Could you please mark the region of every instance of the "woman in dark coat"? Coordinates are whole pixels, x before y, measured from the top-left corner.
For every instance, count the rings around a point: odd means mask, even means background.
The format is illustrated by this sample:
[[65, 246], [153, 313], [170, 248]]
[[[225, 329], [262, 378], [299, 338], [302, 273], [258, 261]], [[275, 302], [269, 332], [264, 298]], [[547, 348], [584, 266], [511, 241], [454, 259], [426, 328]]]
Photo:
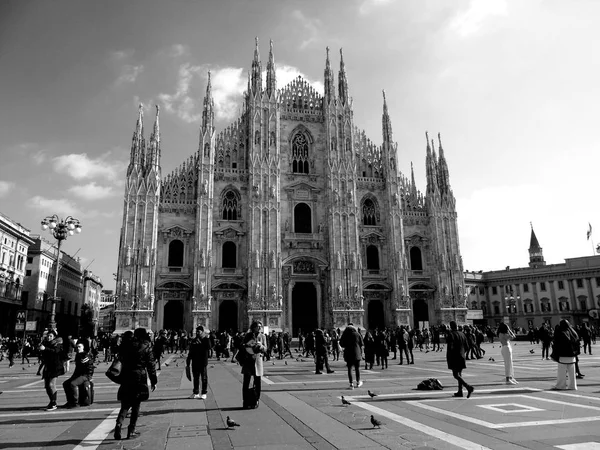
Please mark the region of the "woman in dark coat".
[[452, 370], [453, 376], [458, 382], [458, 390], [454, 395], [454, 397], [463, 397], [463, 386], [466, 387], [467, 393], [467, 398], [469, 398], [474, 390], [474, 388], [463, 380], [462, 375], [462, 370], [466, 368], [465, 358], [468, 347], [468, 342], [464, 333], [458, 330], [456, 322], [452, 321], [450, 323], [450, 330], [446, 332], [447, 354], [447, 359], [448, 369]]
[[51, 330], [47, 333], [46, 340], [38, 347], [42, 355], [42, 359], [44, 366], [42, 376], [43, 376], [45, 389], [50, 401], [46, 409], [48, 411], [52, 411], [57, 409], [57, 394], [56, 383], [58, 376], [65, 375], [65, 363], [68, 358], [66, 354], [63, 350], [63, 341], [61, 337], [58, 337], [56, 330]]
[[114, 438], [118, 440], [122, 439], [121, 430], [127, 411], [131, 408], [131, 413], [127, 439], [136, 438], [140, 434], [135, 430], [141, 402], [147, 400], [149, 395], [147, 381], [149, 376], [152, 392], [156, 389], [157, 379], [155, 362], [151, 344], [145, 328], [137, 328], [133, 334], [133, 339], [125, 336], [128, 332], [124, 333], [122, 345], [119, 350], [119, 359], [122, 363], [121, 382], [117, 398], [122, 403], [117, 419], [114, 434]]
[[361, 336], [353, 325], [353, 323], [349, 323], [344, 330], [340, 339], [340, 345], [344, 348], [343, 356], [348, 368], [348, 376], [350, 389], [354, 388], [352, 377], [352, 369], [354, 368], [357, 383], [355, 387], [361, 387], [363, 383], [360, 379], [360, 362], [362, 359], [363, 340]]
[[[243, 381], [242, 385], [243, 409], [252, 409], [258, 407], [261, 393], [261, 379], [264, 374], [263, 360], [262, 356], [267, 350], [266, 336], [262, 332], [263, 324], [259, 321], [254, 321], [251, 325], [251, 329], [245, 336], [243, 340], [243, 348], [239, 351], [244, 351], [247, 353], [243, 360], [242, 367]], [[254, 397], [252, 397], [250, 386], [251, 377], [253, 380], [253, 385]]]
[[557, 374], [557, 381], [553, 389], [563, 390], [567, 389], [572, 390], [577, 390], [577, 386], [575, 372], [575, 368], [576, 358], [580, 351], [579, 338], [576, 332], [567, 320], [563, 319], [558, 325], [554, 335], [552, 358], [558, 363]]
[[363, 340], [364, 348], [365, 370], [369, 370], [373, 368], [373, 366], [375, 359], [375, 348], [376, 346], [374, 337], [369, 329], [367, 331]]

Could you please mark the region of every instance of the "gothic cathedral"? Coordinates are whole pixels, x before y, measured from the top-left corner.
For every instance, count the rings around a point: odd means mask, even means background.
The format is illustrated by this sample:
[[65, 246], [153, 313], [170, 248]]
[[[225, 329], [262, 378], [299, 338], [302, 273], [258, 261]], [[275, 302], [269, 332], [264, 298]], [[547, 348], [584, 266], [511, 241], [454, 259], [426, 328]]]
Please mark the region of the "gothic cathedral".
[[383, 99], [382, 145], [376, 145], [357, 127], [341, 50], [337, 90], [327, 48], [323, 97], [300, 77], [278, 90], [272, 42], [267, 63], [265, 84], [257, 41], [240, 118], [217, 134], [214, 127], [214, 106], [209, 73], [197, 151], [169, 175], [160, 174], [161, 143], [158, 106], [154, 126], [148, 144], [144, 138], [142, 106], [132, 141], [130, 161], [127, 171], [117, 276], [116, 331], [138, 327], [191, 330], [200, 323], [209, 329], [245, 330], [252, 320], [260, 319], [268, 329], [289, 330], [293, 335], [319, 327], [343, 327], [350, 321], [362, 328], [404, 325], [421, 327], [453, 321], [465, 323], [466, 313], [462, 260], [460, 254], [455, 203], [441, 140], [436, 145], [427, 138], [426, 153], [427, 185], [425, 195], [416, 188], [412, 164], [410, 178], [400, 172], [385, 95]]

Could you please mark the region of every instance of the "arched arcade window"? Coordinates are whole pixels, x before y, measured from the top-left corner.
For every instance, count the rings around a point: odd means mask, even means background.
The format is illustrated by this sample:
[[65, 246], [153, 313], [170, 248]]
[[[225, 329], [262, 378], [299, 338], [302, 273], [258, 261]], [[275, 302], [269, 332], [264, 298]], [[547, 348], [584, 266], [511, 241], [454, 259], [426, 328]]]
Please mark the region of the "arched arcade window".
[[292, 172], [297, 173], [302, 173], [309, 174], [309, 164], [308, 160], [309, 156], [309, 144], [308, 140], [304, 134], [299, 132], [293, 137], [292, 142]]
[[303, 203], [299, 203], [294, 209], [294, 233], [312, 233], [312, 220], [311, 209], [307, 204]]
[[411, 270], [415, 271], [416, 270], [423, 270], [423, 266], [422, 262], [421, 251], [418, 247], [412, 247], [410, 250], [410, 264]]
[[369, 245], [366, 250], [367, 258], [367, 270], [380, 270], [379, 259], [379, 253], [378, 248], [374, 245]]
[[236, 194], [231, 190], [227, 190], [223, 196], [222, 207], [222, 220], [238, 220], [238, 199]]
[[236, 260], [237, 253], [236, 244], [230, 241], [228, 241], [223, 244], [222, 253], [222, 268], [236, 268], [237, 265]]
[[377, 225], [377, 220], [376, 207], [372, 199], [368, 198], [364, 200], [362, 209], [363, 217], [363, 225]]
[[169, 245], [168, 262], [168, 266], [173, 267], [182, 267], [184, 258], [184, 245], [182, 241], [178, 240], [173, 240]]

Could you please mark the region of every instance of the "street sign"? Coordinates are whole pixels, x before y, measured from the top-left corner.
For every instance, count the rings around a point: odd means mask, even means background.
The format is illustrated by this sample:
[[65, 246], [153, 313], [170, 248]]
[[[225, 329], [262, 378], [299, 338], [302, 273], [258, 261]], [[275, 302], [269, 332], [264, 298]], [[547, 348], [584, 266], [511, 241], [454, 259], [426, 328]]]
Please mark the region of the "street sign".
[[25, 330], [28, 331], [36, 331], [37, 329], [37, 320], [33, 320], [35, 321], [27, 321], [26, 323]]
[[18, 310], [16, 315], [15, 330], [16, 331], [24, 331], [25, 329], [26, 314], [27, 314], [25, 310]]

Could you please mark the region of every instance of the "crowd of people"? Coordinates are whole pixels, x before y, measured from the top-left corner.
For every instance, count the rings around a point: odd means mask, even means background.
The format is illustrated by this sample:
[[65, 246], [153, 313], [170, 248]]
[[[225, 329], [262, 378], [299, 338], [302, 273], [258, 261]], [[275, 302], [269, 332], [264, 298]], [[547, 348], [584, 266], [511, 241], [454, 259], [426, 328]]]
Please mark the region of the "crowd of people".
[[71, 336], [61, 337], [55, 329], [49, 329], [41, 337], [29, 336], [24, 339], [0, 338], [0, 361], [7, 358], [11, 369], [21, 357], [21, 364], [38, 365], [37, 374], [42, 376], [49, 401], [46, 411], [58, 409], [58, 377], [69, 376], [62, 384], [66, 400], [64, 408], [87, 406], [92, 402], [94, 372], [100, 362], [111, 363], [116, 359], [122, 363], [118, 399], [121, 405], [114, 432], [115, 439], [121, 439], [123, 422], [129, 410], [131, 415], [126, 437], [136, 438], [136, 425], [141, 402], [149, 397], [148, 378], [153, 392], [157, 384], [157, 370], [161, 369], [163, 359], [168, 353], [186, 357], [186, 373], [193, 385], [192, 398], [205, 400], [208, 392], [208, 358], [224, 359], [240, 365], [243, 377], [242, 390], [243, 408], [257, 408], [260, 403], [261, 379], [264, 374], [264, 362], [292, 358], [302, 362], [306, 358], [315, 363], [315, 374], [334, 373], [328, 362], [343, 359], [346, 364], [350, 390], [362, 386], [360, 370], [388, 369], [390, 362], [397, 359], [398, 364], [415, 364], [415, 352], [443, 352], [445, 345], [447, 364], [459, 386], [454, 397], [462, 397], [465, 388], [469, 399], [475, 388], [461, 377], [467, 360], [484, 358], [485, 351], [481, 346], [487, 336], [490, 343], [498, 338], [504, 363], [506, 384], [517, 384], [512, 359], [512, 343], [518, 335], [533, 344], [541, 344], [541, 358], [557, 362], [557, 379], [554, 389], [577, 390], [576, 379], [585, 377], [579, 370], [579, 352], [591, 354], [598, 330], [587, 323], [574, 327], [565, 319], [554, 328], [547, 324], [528, 330], [512, 330], [505, 322], [494, 328], [469, 325], [458, 326], [455, 322], [420, 330], [406, 326], [363, 330], [350, 323], [343, 330], [318, 328], [309, 332], [299, 331], [294, 355], [292, 348], [292, 336], [286, 331], [271, 331], [265, 334], [261, 321], [253, 321], [248, 332], [216, 331], [206, 332], [202, 326], [197, 327], [194, 334], [179, 330], [162, 330], [154, 334], [141, 328], [121, 334], [102, 333], [98, 336], [75, 339]]

